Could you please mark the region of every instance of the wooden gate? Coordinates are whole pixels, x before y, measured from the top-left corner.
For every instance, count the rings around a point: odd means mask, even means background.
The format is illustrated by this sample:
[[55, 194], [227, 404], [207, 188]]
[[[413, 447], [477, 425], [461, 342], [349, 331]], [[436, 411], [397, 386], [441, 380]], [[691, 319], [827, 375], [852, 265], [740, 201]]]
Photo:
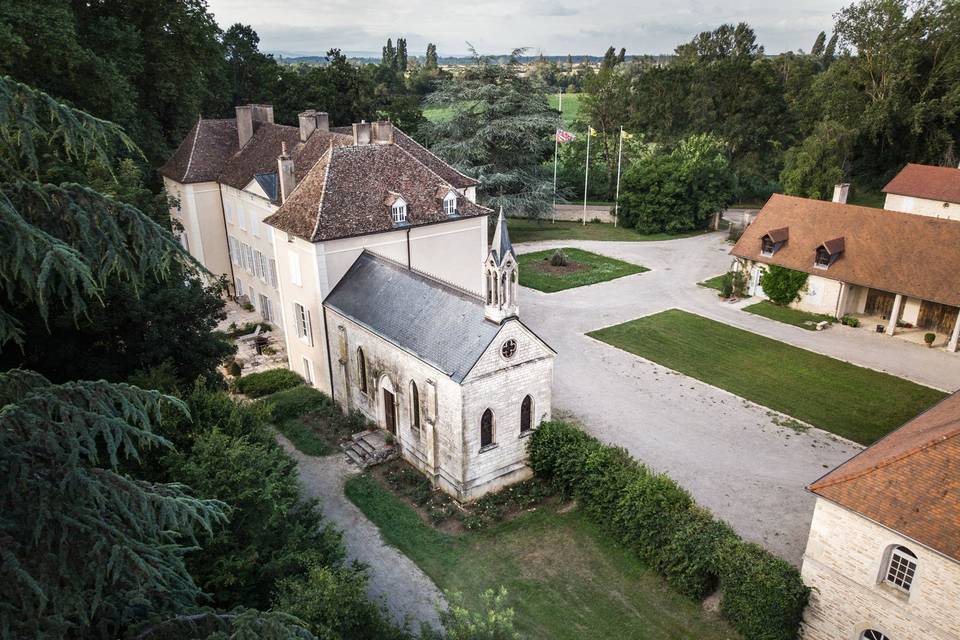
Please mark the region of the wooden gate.
[[887, 320], [891, 313], [895, 299], [895, 294], [873, 289], [869, 289], [865, 306], [865, 311], [866, 315], [879, 316]]
[[959, 308], [955, 307], [922, 300], [918, 316], [917, 327], [924, 329], [931, 329], [938, 332], [950, 335], [953, 330], [954, 324], [957, 320]]

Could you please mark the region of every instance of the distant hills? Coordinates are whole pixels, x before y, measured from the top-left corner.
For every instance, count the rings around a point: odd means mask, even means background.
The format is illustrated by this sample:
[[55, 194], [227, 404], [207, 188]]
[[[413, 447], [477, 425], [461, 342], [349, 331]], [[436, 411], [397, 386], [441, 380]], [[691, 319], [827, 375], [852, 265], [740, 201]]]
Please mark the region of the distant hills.
[[[325, 55], [295, 56], [286, 56], [279, 54], [273, 54], [280, 64], [294, 64], [325, 65], [327, 61]], [[438, 56], [438, 63], [442, 66], [468, 65], [473, 63], [473, 58], [467, 54], [462, 56]], [[379, 55], [360, 53], [343, 52], [350, 60], [359, 63], [378, 63], [382, 60]], [[599, 63], [603, 60], [603, 55], [583, 55], [571, 54], [574, 65], [586, 61], [591, 64]], [[628, 59], [642, 58], [657, 62], [666, 62], [673, 58], [672, 53], [655, 55], [627, 56]], [[541, 56], [546, 61], [558, 63], [565, 63], [569, 60], [567, 55]], [[526, 64], [541, 59], [540, 55], [519, 56], [519, 62]], [[509, 54], [488, 56], [496, 63], [503, 64], [509, 60]], [[424, 61], [424, 56], [411, 56], [411, 59], [416, 59], [421, 65]]]

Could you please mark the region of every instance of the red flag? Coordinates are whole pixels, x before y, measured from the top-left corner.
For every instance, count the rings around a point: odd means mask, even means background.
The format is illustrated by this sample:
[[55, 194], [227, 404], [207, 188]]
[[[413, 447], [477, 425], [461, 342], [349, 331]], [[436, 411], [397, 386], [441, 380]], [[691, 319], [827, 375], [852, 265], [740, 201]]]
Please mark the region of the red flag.
[[556, 138], [557, 142], [562, 143], [570, 142], [576, 139], [576, 135], [574, 133], [561, 129], [557, 129], [556, 134]]

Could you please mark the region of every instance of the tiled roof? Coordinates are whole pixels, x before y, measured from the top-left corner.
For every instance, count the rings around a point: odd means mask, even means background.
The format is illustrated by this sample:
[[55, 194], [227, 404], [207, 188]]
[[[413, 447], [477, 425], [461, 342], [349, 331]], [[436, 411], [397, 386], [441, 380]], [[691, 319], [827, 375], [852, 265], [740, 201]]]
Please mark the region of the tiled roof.
[[960, 168], [913, 164], [908, 164], [883, 188], [883, 192], [900, 195], [953, 203], [960, 203]]
[[[731, 251], [734, 256], [795, 269], [827, 278], [950, 305], [960, 305], [960, 221], [774, 194]], [[828, 269], [815, 269], [814, 262], [816, 249], [826, 242], [843, 237], [843, 252]], [[773, 256], [761, 256], [761, 238], [766, 234], [785, 227], [789, 228], [789, 238]]]
[[960, 393], [955, 393], [844, 463], [809, 486], [810, 491], [867, 517], [951, 558], [960, 561]]
[[277, 159], [280, 153], [282, 143], [286, 143], [288, 149], [294, 149], [299, 142], [299, 128], [262, 122], [255, 122], [253, 135], [243, 148], [236, 152], [225, 165], [219, 175], [219, 182], [238, 189], [244, 189], [257, 174], [275, 172], [277, 168]]
[[[298, 185], [278, 211], [264, 221], [269, 225], [313, 242], [397, 229], [386, 201], [391, 192], [398, 194], [407, 202], [407, 225], [429, 224], [450, 219], [443, 211], [441, 198], [437, 197], [438, 186], [450, 184], [398, 144], [367, 144], [355, 146], [335, 146], [329, 149]], [[471, 202], [463, 196], [457, 196], [457, 219], [485, 215], [490, 211]]]
[[238, 137], [235, 120], [231, 119], [199, 119], [172, 156], [159, 170], [162, 175], [183, 184], [217, 180], [218, 175], [226, 162], [237, 151]]
[[500, 330], [500, 325], [485, 320], [483, 299], [440, 282], [388, 260], [365, 251], [358, 258], [324, 301], [324, 305], [351, 319], [381, 337], [430, 364], [457, 382], [462, 382]]

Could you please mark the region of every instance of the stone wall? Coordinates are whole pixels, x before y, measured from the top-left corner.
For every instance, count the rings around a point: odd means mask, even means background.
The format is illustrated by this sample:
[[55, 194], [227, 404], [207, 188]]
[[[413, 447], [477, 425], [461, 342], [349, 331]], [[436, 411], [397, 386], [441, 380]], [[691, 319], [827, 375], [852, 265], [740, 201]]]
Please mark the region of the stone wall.
[[[804, 640], [857, 640], [865, 629], [874, 629], [883, 633], [892, 640], [944, 640], [960, 638], [960, 563], [939, 554], [842, 507], [818, 497], [802, 568], [803, 580], [812, 590], [810, 603], [805, 613], [802, 635]], [[918, 569], [909, 595], [880, 581], [888, 551], [892, 544], [905, 546], [918, 557]]]
[[[559, 204], [554, 206], [554, 210], [551, 218], [545, 218], [550, 219], [581, 222], [583, 219], [583, 204]], [[614, 223], [613, 207], [605, 205], [601, 206], [597, 205], [587, 205], [586, 221], [590, 222], [596, 219], [605, 223]]]
[[[466, 455], [464, 479], [467, 497], [472, 499], [510, 483], [531, 476], [531, 471], [526, 467], [528, 435], [520, 433], [520, 412], [523, 399], [529, 394], [533, 399], [532, 423], [534, 427], [542, 421], [550, 419], [552, 410], [553, 353], [535, 336], [519, 322], [507, 321], [496, 338], [463, 383], [463, 426]], [[494, 446], [480, 451], [480, 422], [484, 411], [489, 408], [494, 415]], [[507, 360], [500, 353], [501, 346], [508, 338], [517, 340], [517, 353]]]

